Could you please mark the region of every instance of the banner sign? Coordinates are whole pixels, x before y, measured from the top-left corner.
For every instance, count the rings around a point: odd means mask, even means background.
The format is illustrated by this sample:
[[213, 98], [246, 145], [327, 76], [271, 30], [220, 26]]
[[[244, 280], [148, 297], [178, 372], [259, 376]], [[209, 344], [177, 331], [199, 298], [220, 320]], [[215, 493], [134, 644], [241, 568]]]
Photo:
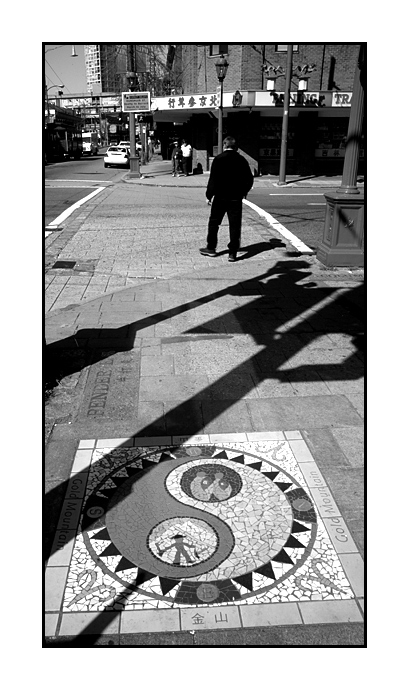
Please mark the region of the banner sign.
[[160, 97], [153, 99], [152, 106], [153, 110], [183, 110], [209, 108], [215, 109], [219, 107], [218, 94], [188, 94], [186, 95], [177, 95], [166, 97]]

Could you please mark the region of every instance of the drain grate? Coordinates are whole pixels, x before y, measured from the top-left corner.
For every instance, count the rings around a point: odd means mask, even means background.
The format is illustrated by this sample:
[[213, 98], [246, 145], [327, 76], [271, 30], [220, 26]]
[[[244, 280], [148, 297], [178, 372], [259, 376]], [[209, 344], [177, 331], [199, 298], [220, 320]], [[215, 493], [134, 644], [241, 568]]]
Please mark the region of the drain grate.
[[71, 269], [75, 267], [76, 261], [66, 261], [60, 260], [55, 262], [52, 268], [60, 268]]

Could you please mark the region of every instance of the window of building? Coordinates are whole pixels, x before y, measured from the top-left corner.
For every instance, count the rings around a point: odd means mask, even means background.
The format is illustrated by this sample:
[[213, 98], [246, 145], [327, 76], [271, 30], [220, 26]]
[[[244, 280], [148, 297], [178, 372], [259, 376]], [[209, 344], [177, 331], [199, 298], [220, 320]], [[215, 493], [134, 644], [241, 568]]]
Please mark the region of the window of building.
[[228, 52], [228, 44], [214, 44], [210, 45], [210, 56], [218, 56], [222, 54], [227, 54]]
[[[275, 44], [275, 52], [287, 52], [288, 44]], [[295, 45], [294, 43], [293, 48], [293, 53], [298, 52], [299, 45], [297, 44]]]

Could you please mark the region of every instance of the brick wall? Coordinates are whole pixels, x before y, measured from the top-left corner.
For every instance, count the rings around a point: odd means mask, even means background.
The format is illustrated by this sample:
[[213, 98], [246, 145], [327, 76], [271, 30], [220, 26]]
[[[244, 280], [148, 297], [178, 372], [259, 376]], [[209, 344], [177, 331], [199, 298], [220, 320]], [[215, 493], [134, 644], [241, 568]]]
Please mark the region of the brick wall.
[[[298, 52], [293, 54], [293, 66], [315, 63], [316, 69], [309, 77], [308, 86], [309, 90], [338, 90], [347, 91], [352, 90], [355, 70], [360, 46], [356, 44], [299, 44]], [[244, 90], [262, 90], [262, 76], [263, 48], [265, 51], [265, 59], [268, 65], [286, 67], [286, 52], [275, 52], [275, 44], [247, 44], [241, 45], [229, 44], [227, 58], [229, 65], [223, 88], [227, 91]], [[182, 50], [182, 64], [183, 72], [182, 81], [185, 93], [214, 93], [218, 85], [215, 67], [216, 57], [209, 57], [209, 46], [183, 45]], [[278, 79], [276, 88], [280, 91], [284, 90], [285, 81], [283, 77]], [[294, 77], [292, 87], [296, 90], [298, 81]], [[329, 84], [329, 77], [333, 85]]]
[[[338, 90], [347, 91], [352, 90], [356, 65], [360, 46], [359, 44], [300, 44], [297, 52], [293, 53], [293, 70], [299, 65], [315, 63], [317, 69], [309, 75], [308, 89], [312, 91], [319, 90]], [[268, 65], [279, 66], [286, 68], [286, 53], [275, 52], [274, 44], [267, 44], [265, 50], [265, 57]], [[280, 77], [276, 83], [276, 90], [284, 91], [285, 77]], [[329, 78], [333, 68], [335, 86], [329, 86]], [[296, 90], [298, 81], [294, 77], [292, 87]]]

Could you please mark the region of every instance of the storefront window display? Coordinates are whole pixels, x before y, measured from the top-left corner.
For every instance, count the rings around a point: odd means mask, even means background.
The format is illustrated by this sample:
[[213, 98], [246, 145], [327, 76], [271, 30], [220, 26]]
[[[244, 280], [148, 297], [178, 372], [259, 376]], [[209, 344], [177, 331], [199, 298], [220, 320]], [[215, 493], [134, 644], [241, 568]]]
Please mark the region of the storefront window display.
[[[323, 118], [319, 123], [316, 132], [315, 158], [343, 158], [345, 153], [348, 125], [348, 120], [345, 118]], [[364, 157], [364, 138], [362, 135], [360, 147], [360, 158]]]
[[[260, 136], [260, 144], [259, 155], [261, 159], [279, 159], [281, 150], [282, 122], [282, 118], [263, 118], [261, 123]], [[289, 119], [287, 142], [287, 157], [293, 158], [294, 154], [295, 126], [293, 121]]]

